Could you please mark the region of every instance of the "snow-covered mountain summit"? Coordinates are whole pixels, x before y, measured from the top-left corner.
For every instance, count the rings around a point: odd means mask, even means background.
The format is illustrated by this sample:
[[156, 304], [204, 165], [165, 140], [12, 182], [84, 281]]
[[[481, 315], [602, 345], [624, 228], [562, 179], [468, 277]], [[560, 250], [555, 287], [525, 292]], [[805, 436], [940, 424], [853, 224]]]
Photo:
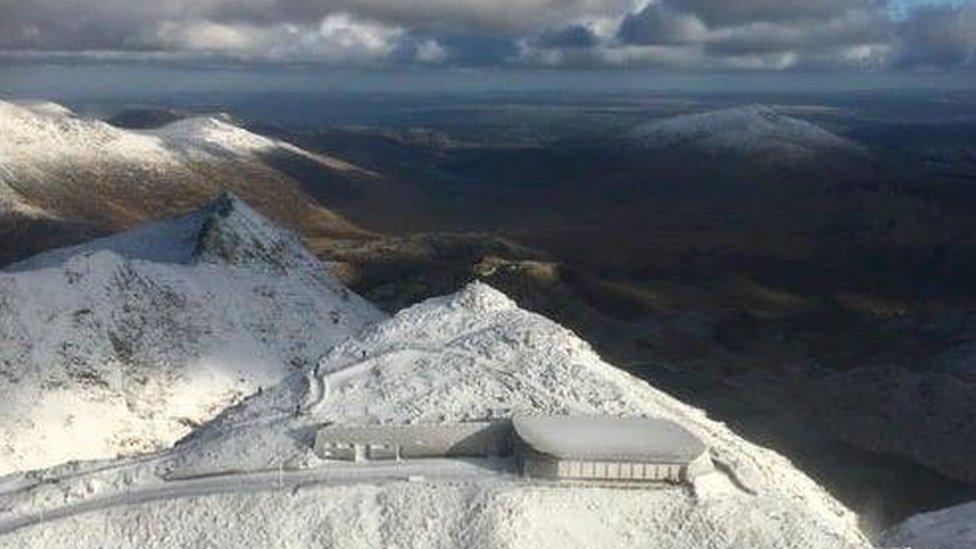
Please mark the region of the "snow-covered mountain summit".
[[653, 147], [691, 147], [716, 152], [728, 152], [751, 155], [774, 154], [781, 158], [805, 158], [820, 153], [832, 150], [856, 152], [860, 150], [856, 144], [815, 124], [781, 114], [771, 107], [763, 105], [748, 105], [656, 120], [633, 129], [630, 136], [632, 142], [640, 146]]
[[[230, 116], [222, 113], [210, 116], [196, 116], [178, 119], [156, 128], [135, 130], [117, 127], [100, 120], [80, 117], [68, 108], [49, 101], [0, 101], [0, 128], [5, 138], [0, 144], [0, 165], [36, 164], [48, 161], [61, 162], [68, 158], [92, 163], [127, 160], [145, 165], [179, 163], [192, 159], [199, 160], [221, 155], [243, 158], [256, 154], [281, 149], [326, 161], [342, 162], [305, 152], [285, 142], [256, 134], [236, 125]], [[355, 166], [345, 164], [346, 169], [357, 170]]]
[[74, 115], [73, 111], [69, 108], [63, 105], [51, 101], [43, 100], [35, 100], [28, 99], [24, 100], [17, 100], [10, 102], [16, 105], [37, 113], [55, 115]]
[[114, 127], [102, 121], [77, 117], [69, 109], [53, 103], [28, 102], [19, 104], [0, 100], [0, 131], [5, 137], [0, 143], [0, 162], [8, 171], [4, 179], [10, 179], [14, 174], [9, 171], [21, 165], [55, 161], [65, 157], [90, 159], [94, 161], [118, 158], [139, 159], [144, 163], [171, 161], [163, 141], [151, 135], [131, 132]]
[[105, 458], [167, 446], [225, 408], [261, 387], [272, 385], [298, 367], [313, 362], [329, 348], [384, 315], [341, 285], [290, 231], [279, 228], [231, 194], [225, 194], [199, 211], [71, 248], [50, 252], [0, 270], [0, 449], [0, 472], [49, 466], [71, 459]]
[[157, 129], [140, 130], [146, 134], [158, 137], [167, 145], [170, 150], [186, 152], [190, 154], [207, 151], [235, 155], [243, 155], [272, 150], [282, 145], [277, 141], [248, 131], [232, 124], [223, 117], [192, 117], [170, 123]]
[[304, 269], [310, 272], [322, 271], [319, 261], [304, 246], [294, 233], [277, 225], [258, 213], [231, 191], [223, 191], [216, 199], [197, 210], [185, 215], [144, 225], [124, 233], [97, 239], [81, 245], [46, 252], [7, 267], [8, 272], [21, 271], [58, 266], [76, 255], [108, 251], [126, 258], [187, 265], [196, 262], [208, 262], [234, 265], [259, 264], [286, 272], [296, 269]]
[[[20, 479], [17, 493], [0, 493], [0, 530], [43, 512], [48, 518], [68, 505], [89, 513], [11, 532], [3, 542], [55, 544], [94, 540], [123, 544], [205, 544], [215, 546], [272, 545], [284, 538], [296, 546], [391, 547], [673, 547], [867, 547], [851, 513], [781, 456], [745, 441], [704, 414], [608, 364], [573, 333], [543, 317], [523, 310], [502, 293], [477, 282], [453, 295], [424, 301], [338, 345], [318, 363], [228, 410], [168, 451], [148, 459], [93, 467], [48, 471], [39, 477], [58, 480], [56, 484]], [[504, 466], [436, 460], [350, 465], [320, 460], [312, 451], [311, 440], [318, 425], [435, 423], [505, 417], [520, 413], [660, 417], [677, 422], [707, 443], [717, 471], [697, 478], [692, 486], [619, 487], [536, 481], [511, 475]], [[120, 500], [144, 503], [120, 510], [103, 503]]]
[[273, 149], [279, 145], [276, 141], [250, 132], [234, 125], [219, 117], [192, 117], [172, 122], [156, 129], [130, 130], [116, 127], [100, 120], [80, 117], [67, 108], [55, 103], [38, 101], [10, 102], [0, 101], [0, 129], [6, 138], [0, 143], [0, 162], [7, 164], [32, 163], [60, 160], [67, 156], [92, 162], [127, 159], [145, 164], [177, 163], [185, 157], [201, 157], [218, 153], [240, 156]]

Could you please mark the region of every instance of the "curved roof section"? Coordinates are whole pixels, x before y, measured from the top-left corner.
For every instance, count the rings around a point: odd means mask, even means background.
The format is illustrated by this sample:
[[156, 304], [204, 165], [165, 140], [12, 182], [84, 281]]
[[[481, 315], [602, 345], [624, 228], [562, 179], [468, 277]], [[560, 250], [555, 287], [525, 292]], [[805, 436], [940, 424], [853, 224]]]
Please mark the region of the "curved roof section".
[[537, 452], [561, 459], [601, 461], [687, 463], [702, 455], [708, 449], [701, 440], [687, 430], [672, 421], [653, 418], [592, 417], [548, 416], [518, 416], [513, 419], [514, 429], [521, 440]]

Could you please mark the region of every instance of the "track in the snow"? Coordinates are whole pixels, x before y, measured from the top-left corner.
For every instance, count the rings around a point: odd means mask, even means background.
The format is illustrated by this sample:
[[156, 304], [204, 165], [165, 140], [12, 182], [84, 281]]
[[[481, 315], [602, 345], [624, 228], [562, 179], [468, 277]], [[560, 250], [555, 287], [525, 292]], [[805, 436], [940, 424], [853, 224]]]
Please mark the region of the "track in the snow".
[[22, 528], [75, 515], [123, 505], [133, 505], [155, 501], [227, 493], [273, 491], [313, 485], [337, 485], [419, 479], [426, 481], [468, 480], [511, 475], [514, 471], [513, 461], [506, 459], [424, 459], [390, 463], [338, 464], [302, 470], [268, 470], [257, 472], [219, 472], [175, 478], [129, 491], [109, 494], [51, 509], [13, 516], [0, 516], [0, 535]]

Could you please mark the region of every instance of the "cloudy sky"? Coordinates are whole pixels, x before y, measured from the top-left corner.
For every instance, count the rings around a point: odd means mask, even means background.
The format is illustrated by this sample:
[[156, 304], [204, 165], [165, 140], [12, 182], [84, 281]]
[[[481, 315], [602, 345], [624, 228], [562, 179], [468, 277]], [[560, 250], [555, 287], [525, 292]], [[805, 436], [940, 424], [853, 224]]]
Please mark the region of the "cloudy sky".
[[793, 70], [831, 68], [895, 70], [920, 67], [976, 72], [976, 0], [922, 2], [909, 0], [579, 0], [0, 0], [0, 52], [4, 57], [40, 60], [75, 55], [96, 59], [208, 59], [292, 63], [300, 62], [342, 67], [483, 66], [569, 68], [664, 68], [680, 70]]

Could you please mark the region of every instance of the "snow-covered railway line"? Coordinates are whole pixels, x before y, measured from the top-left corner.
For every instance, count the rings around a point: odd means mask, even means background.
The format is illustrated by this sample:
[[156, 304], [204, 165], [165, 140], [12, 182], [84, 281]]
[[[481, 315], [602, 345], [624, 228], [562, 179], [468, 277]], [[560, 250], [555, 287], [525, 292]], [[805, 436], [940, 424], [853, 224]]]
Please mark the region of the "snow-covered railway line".
[[196, 474], [186, 473], [171, 476], [156, 483], [137, 488], [95, 495], [87, 499], [21, 514], [8, 511], [0, 513], [0, 536], [22, 528], [79, 514], [125, 505], [135, 505], [162, 500], [214, 495], [225, 493], [256, 492], [282, 490], [296, 490], [306, 486], [409, 481], [420, 478], [424, 481], [457, 481], [492, 478], [514, 477], [514, 463], [507, 459], [423, 459], [388, 463], [350, 464], [332, 464], [318, 468], [297, 470], [277, 469], [245, 472], [239, 471], [214, 471]]
[[0, 480], [0, 506], [4, 498], [21, 493], [25, 493], [42, 485], [59, 483], [111, 472], [135, 471], [141, 468], [161, 464], [171, 457], [171, 448], [155, 453], [131, 457], [121, 461], [104, 461], [77, 463], [77, 469], [66, 472], [57, 469], [32, 471], [22, 474], [13, 474]]

